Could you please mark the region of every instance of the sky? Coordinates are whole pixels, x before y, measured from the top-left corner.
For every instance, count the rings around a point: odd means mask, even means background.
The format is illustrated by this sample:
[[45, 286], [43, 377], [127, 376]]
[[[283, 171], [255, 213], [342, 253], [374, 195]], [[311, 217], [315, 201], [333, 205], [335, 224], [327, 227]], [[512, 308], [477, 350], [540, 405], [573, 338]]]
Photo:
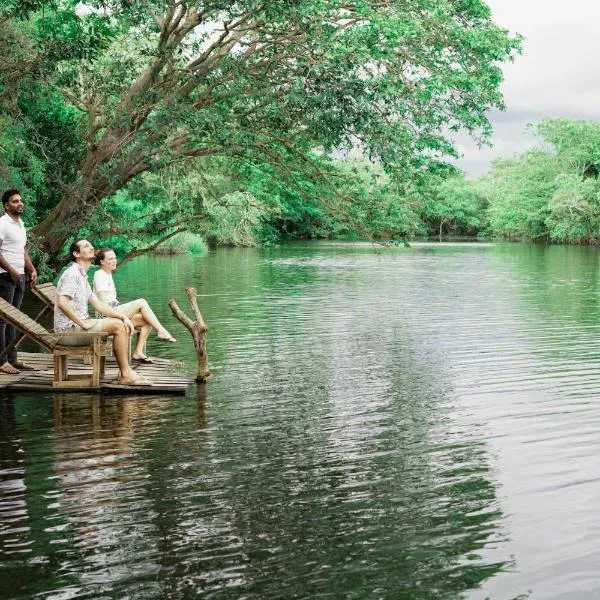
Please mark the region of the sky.
[[505, 112], [491, 111], [490, 119], [494, 128], [492, 139], [493, 148], [479, 148], [466, 135], [457, 137], [458, 148], [463, 156], [458, 165], [472, 178], [486, 173], [493, 158], [500, 157], [509, 158], [524, 151], [536, 143], [536, 138], [526, 131], [526, 125], [546, 117], [561, 117], [597, 120], [600, 116], [600, 36], [597, 29], [600, 18], [600, 0], [572, 0], [566, 4], [563, 0], [487, 0], [496, 23], [514, 33], [520, 33], [525, 37], [522, 55], [517, 57], [513, 64], [505, 64], [503, 68], [505, 80], [502, 86], [506, 108]]

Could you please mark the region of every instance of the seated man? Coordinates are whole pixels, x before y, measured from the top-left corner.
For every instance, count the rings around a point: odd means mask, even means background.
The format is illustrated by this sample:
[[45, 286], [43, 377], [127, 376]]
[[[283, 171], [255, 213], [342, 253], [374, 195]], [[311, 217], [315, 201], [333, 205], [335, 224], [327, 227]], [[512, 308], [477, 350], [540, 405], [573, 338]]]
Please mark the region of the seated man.
[[[54, 315], [54, 328], [56, 333], [105, 332], [113, 336], [113, 349], [120, 371], [120, 383], [127, 385], [152, 385], [151, 381], [137, 374], [131, 367], [128, 360], [129, 337], [135, 329], [129, 318], [102, 302], [93, 294], [87, 278], [87, 272], [94, 259], [94, 249], [91, 243], [85, 239], [71, 243], [70, 254], [73, 264], [64, 271], [57, 285], [57, 298]], [[65, 345], [79, 345], [84, 343], [84, 336], [70, 336], [60, 342]], [[100, 319], [90, 319], [88, 313], [88, 302], [99, 312], [108, 317]]]

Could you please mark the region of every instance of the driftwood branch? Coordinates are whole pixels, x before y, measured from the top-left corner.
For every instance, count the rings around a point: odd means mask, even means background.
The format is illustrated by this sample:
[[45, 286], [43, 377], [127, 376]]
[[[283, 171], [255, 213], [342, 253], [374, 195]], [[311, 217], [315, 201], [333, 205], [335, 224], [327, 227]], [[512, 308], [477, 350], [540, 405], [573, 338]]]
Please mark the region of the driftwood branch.
[[168, 304], [175, 318], [181, 322], [190, 332], [192, 336], [197, 354], [198, 362], [198, 369], [196, 379], [197, 382], [205, 382], [210, 376], [210, 372], [208, 366], [208, 360], [206, 350], [206, 334], [209, 328], [204, 321], [199, 309], [197, 302], [197, 293], [195, 288], [186, 288], [186, 293], [196, 321], [192, 321], [178, 306], [175, 300], [171, 299]]

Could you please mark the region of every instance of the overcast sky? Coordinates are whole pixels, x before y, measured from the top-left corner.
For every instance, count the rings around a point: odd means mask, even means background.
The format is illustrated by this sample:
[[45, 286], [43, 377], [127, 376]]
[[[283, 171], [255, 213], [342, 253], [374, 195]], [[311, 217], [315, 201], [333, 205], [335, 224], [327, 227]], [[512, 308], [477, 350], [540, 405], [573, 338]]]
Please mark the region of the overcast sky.
[[459, 149], [463, 155], [460, 165], [471, 177], [486, 173], [491, 159], [498, 156], [509, 157], [526, 149], [535, 143], [536, 139], [525, 131], [527, 123], [537, 121], [546, 116], [556, 116], [597, 120], [600, 115], [600, 36], [598, 25], [600, 21], [600, 0], [572, 0], [567, 3], [562, 0], [487, 0], [496, 23], [514, 33], [520, 33], [524, 36], [523, 53], [515, 62], [504, 66], [505, 81], [502, 87], [507, 111], [500, 113], [495, 112], [490, 115], [494, 128], [493, 147], [480, 149], [465, 136], [458, 139]]

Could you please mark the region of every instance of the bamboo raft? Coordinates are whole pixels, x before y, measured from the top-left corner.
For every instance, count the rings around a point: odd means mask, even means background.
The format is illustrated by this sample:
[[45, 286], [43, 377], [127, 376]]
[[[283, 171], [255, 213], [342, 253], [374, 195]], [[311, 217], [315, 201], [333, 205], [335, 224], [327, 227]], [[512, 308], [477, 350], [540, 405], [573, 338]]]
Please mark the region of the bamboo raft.
[[[87, 392], [94, 391], [105, 393], [128, 394], [184, 394], [194, 381], [192, 377], [177, 372], [183, 366], [181, 362], [153, 357], [154, 364], [137, 363], [133, 365], [134, 370], [151, 380], [154, 385], [148, 386], [122, 385], [118, 380], [119, 373], [115, 357], [107, 357], [105, 376], [101, 379], [99, 388], [81, 387], [58, 388], [53, 387], [53, 375], [54, 371], [52, 354], [46, 353], [37, 353], [19, 352], [19, 359], [35, 367], [37, 371], [23, 371], [15, 375], [0, 374], [0, 391], [43, 391], [51, 393]], [[91, 374], [92, 366], [84, 363], [82, 358], [72, 356], [69, 360], [69, 370], [76, 374]]]

